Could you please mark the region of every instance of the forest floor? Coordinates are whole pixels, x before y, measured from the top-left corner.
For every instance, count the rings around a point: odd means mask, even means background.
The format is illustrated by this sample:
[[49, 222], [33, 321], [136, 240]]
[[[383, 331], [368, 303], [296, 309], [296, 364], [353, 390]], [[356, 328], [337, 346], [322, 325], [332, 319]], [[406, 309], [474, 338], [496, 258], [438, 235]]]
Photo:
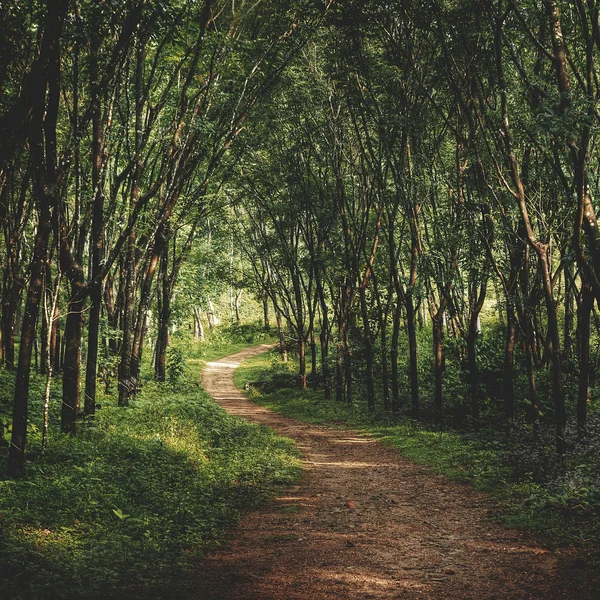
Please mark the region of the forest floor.
[[203, 373], [203, 386], [228, 412], [272, 428], [280, 434], [295, 440], [304, 460], [304, 474], [300, 482], [262, 508], [246, 515], [231, 533], [227, 547], [205, 558], [195, 573], [190, 598], [224, 600], [318, 600], [327, 598], [470, 599], [600, 599], [600, 582], [597, 573], [578, 550], [571, 548], [550, 549], [525, 532], [507, 529], [492, 521], [497, 508], [493, 499], [467, 485], [452, 481], [408, 460], [398, 452], [352, 430], [310, 425], [275, 413], [248, 400], [233, 384], [233, 370], [247, 358], [268, 349], [269, 345], [250, 348], [207, 365]]

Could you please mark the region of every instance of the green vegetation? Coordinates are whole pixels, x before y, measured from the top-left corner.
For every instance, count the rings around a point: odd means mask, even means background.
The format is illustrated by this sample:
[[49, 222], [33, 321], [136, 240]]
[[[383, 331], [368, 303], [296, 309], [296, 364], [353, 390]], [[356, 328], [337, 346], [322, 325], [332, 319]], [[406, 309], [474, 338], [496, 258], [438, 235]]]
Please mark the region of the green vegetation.
[[551, 430], [535, 436], [529, 431], [512, 425], [500, 430], [489, 428], [478, 433], [434, 426], [405, 417], [399, 418], [382, 411], [371, 415], [362, 401], [351, 406], [324, 398], [323, 391], [290, 387], [276, 387], [298, 367], [294, 362], [281, 363], [274, 354], [266, 353], [247, 360], [235, 373], [236, 385], [243, 388], [246, 383], [251, 382], [248, 394], [259, 404], [307, 422], [337, 426], [350, 426], [397, 448], [407, 457], [453, 479], [467, 482], [495, 496], [503, 509], [499, 517], [504, 524], [542, 532], [547, 542], [583, 544], [591, 547], [600, 541], [600, 486], [598, 480], [599, 454], [591, 442], [585, 447], [574, 447], [561, 466], [556, 463]]
[[[186, 582], [182, 576], [193, 560], [223, 542], [224, 527], [235, 522], [241, 512], [265, 500], [276, 485], [291, 483], [300, 473], [299, 461], [292, 443], [265, 429], [229, 416], [205, 394], [198, 379], [202, 362], [193, 361], [177, 385], [148, 383], [128, 408], [118, 407], [114, 397], [103, 397], [96, 419], [89, 426], [81, 426], [77, 436], [51, 435], [45, 455], [40, 455], [40, 410], [31, 415], [32, 435], [25, 479], [0, 479], [0, 575], [3, 598], [75, 598], [114, 597], [143, 598], [174, 597]], [[52, 397], [52, 419], [57, 421], [60, 402], [58, 395]], [[10, 397], [10, 377], [2, 379], [2, 397]], [[217, 347], [214, 342], [206, 355], [216, 359]], [[0, 464], [5, 465], [6, 446], [1, 448]]]

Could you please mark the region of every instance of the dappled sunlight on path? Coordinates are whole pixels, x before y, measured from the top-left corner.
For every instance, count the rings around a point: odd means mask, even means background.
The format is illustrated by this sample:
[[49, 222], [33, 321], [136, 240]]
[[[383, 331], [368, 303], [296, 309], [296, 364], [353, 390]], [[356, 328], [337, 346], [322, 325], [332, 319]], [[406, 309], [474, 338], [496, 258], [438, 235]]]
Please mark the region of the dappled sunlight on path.
[[450, 481], [404, 459], [398, 452], [353, 432], [302, 423], [274, 413], [247, 400], [233, 385], [233, 370], [247, 358], [269, 348], [262, 345], [208, 364], [202, 375], [205, 388], [228, 412], [276, 429], [280, 434], [294, 439], [303, 455], [305, 472], [301, 481], [268, 505], [246, 516], [232, 533], [231, 546], [206, 558], [199, 567], [195, 591], [189, 597], [201, 600], [316, 600], [328, 598], [479, 599], [525, 599], [596, 598], [586, 570], [573, 571], [574, 558], [569, 551], [550, 552], [525, 535], [490, 523], [494, 503], [471, 487]]

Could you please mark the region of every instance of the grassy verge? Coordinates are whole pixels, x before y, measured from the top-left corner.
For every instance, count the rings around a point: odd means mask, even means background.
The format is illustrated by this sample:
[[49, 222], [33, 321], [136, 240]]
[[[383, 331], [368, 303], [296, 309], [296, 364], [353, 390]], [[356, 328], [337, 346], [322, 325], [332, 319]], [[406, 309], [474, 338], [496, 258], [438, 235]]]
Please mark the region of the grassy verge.
[[[293, 443], [268, 430], [229, 416], [206, 395], [199, 382], [200, 362], [190, 366], [184, 381], [175, 386], [147, 384], [138, 399], [127, 409], [117, 407], [114, 398], [104, 398], [93, 426], [84, 426], [75, 438], [54, 434], [43, 457], [39, 452], [39, 434], [31, 435], [27, 478], [7, 481], [0, 472], [0, 579], [3, 598], [172, 598], [184, 593], [186, 572], [193, 560], [222, 543], [224, 528], [237, 520], [241, 512], [263, 502], [279, 484], [287, 484], [299, 477], [300, 465]], [[0, 455], [3, 470], [7, 451], [2, 447]], [[59, 398], [54, 398], [55, 420], [59, 409]], [[40, 417], [34, 410], [33, 423]]]
[[266, 353], [246, 361], [235, 373], [236, 384], [242, 388], [246, 382], [261, 382], [248, 391], [256, 402], [282, 413], [311, 423], [350, 426], [400, 450], [404, 456], [451, 478], [467, 482], [495, 496], [501, 508], [498, 518], [506, 525], [542, 532], [547, 543], [584, 545], [591, 548], [600, 542], [600, 482], [598, 476], [600, 460], [592, 444], [586, 451], [568, 456], [566, 468], [556, 468], [543, 463], [554, 460], [551, 433], [534, 441], [532, 432], [505, 427], [502, 431], [486, 430], [478, 434], [453, 431], [441, 431], [410, 419], [394, 419], [388, 414], [370, 415], [360, 408], [341, 405], [332, 400], [325, 400], [322, 391], [300, 390], [288, 387], [278, 389], [277, 382], [284, 382], [294, 366], [279, 365], [275, 355]]

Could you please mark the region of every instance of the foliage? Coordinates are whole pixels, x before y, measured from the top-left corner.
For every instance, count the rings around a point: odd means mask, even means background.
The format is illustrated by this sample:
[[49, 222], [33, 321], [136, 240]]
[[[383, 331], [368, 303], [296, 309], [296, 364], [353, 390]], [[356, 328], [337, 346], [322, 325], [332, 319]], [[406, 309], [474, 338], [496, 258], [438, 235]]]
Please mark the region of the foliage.
[[[292, 482], [300, 471], [293, 444], [268, 430], [229, 416], [205, 395], [197, 383], [199, 370], [195, 365], [188, 375], [188, 388], [175, 390], [150, 383], [127, 410], [116, 406], [114, 398], [103, 397], [102, 408], [91, 426], [82, 428], [76, 437], [52, 435], [45, 455], [39, 454], [39, 435], [33, 435], [26, 479], [0, 481], [0, 574], [3, 593], [15, 598], [171, 597], [185, 593], [183, 575], [197, 557], [221, 542], [224, 528], [237, 520], [241, 512], [265, 500], [274, 486]], [[54, 398], [53, 419], [60, 403]], [[34, 422], [41, 417], [37, 409]]]

